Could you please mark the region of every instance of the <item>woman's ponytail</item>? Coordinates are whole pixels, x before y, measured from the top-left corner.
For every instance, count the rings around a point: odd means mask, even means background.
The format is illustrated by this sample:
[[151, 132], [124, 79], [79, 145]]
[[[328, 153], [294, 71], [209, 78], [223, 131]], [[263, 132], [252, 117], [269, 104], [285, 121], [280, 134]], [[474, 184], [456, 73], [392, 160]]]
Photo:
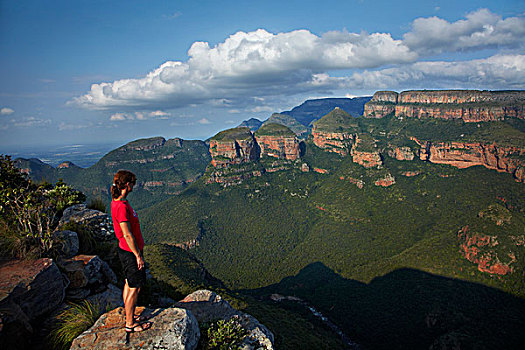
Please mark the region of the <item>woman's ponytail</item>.
[[119, 170], [115, 175], [113, 180], [113, 184], [111, 186], [111, 193], [112, 199], [116, 199], [121, 195], [121, 191], [126, 187], [127, 183], [131, 183], [136, 181], [136, 176], [132, 172], [125, 170]]

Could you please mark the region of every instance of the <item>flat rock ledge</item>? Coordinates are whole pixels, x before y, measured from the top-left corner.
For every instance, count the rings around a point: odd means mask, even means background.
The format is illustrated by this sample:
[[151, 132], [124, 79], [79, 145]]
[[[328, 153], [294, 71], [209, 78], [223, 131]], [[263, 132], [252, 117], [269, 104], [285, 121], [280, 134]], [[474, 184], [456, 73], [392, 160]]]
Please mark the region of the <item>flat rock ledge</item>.
[[70, 349], [88, 349], [99, 350], [128, 349], [154, 349], [158, 350], [169, 349], [176, 349], [192, 350], [196, 348], [200, 337], [199, 325], [192, 313], [184, 309], [179, 308], [151, 309], [140, 307], [136, 308], [136, 313], [149, 318], [152, 323], [151, 328], [145, 331], [129, 334], [129, 342], [126, 341], [125, 322], [125, 312], [122, 306], [101, 316], [93, 326], [74, 340]]

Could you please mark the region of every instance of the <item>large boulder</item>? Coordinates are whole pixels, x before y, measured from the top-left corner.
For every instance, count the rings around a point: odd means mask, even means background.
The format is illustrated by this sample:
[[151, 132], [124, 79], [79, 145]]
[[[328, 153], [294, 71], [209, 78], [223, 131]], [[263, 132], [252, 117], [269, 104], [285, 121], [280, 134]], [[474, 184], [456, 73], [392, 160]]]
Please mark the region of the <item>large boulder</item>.
[[228, 320], [232, 318], [236, 318], [244, 329], [248, 331], [248, 335], [245, 337], [241, 346], [243, 350], [254, 349], [274, 349], [274, 337], [271, 331], [269, 330], [256, 319], [250, 315], [235, 309], [227, 302], [214, 292], [207, 290], [198, 290], [185, 298], [174, 305], [189, 310], [195, 315], [199, 322], [209, 322], [216, 321], [221, 319]]
[[78, 255], [72, 258], [60, 260], [58, 263], [63, 272], [70, 282], [67, 291], [67, 295], [68, 299], [83, 299], [94, 292], [97, 293], [105, 289], [107, 284], [116, 284], [118, 279], [107, 263], [95, 255]]
[[58, 246], [58, 250], [61, 255], [66, 258], [70, 258], [78, 254], [79, 248], [79, 239], [77, 233], [69, 230], [64, 230], [62, 231], [57, 231], [53, 233], [53, 238], [55, 242]]
[[100, 211], [92, 209], [88, 209], [85, 204], [79, 204], [66, 208], [64, 211], [61, 219], [60, 220], [60, 225], [64, 224], [70, 221], [81, 223], [85, 221], [101, 217], [107, 216], [106, 214]]
[[119, 307], [101, 316], [91, 328], [83, 333], [73, 341], [71, 349], [109, 350], [116, 349], [141, 349], [145, 350], [152, 349], [160, 350], [165, 349], [178, 349], [191, 350], [196, 348], [200, 337], [200, 333], [198, 323], [194, 316], [189, 311], [178, 308], [157, 309], [137, 308], [136, 312], [148, 318], [152, 324], [151, 328], [142, 332], [133, 333], [127, 338], [124, 328], [125, 322], [125, 313], [123, 308]]
[[104, 240], [109, 240], [114, 239], [114, 234], [112, 222], [110, 218], [106, 213], [96, 210], [87, 208], [85, 204], [77, 204], [65, 209], [59, 223], [59, 227], [69, 222], [75, 222], [81, 224], [87, 225], [90, 231], [97, 239]]
[[44, 258], [36, 260], [15, 260], [0, 264], [0, 317], [1, 321], [0, 338], [0, 349], [16, 349], [27, 348], [33, 331], [32, 322], [57, 308], [64, 299], [65, 291], [64, 280], [56, 264], [51, 259]]

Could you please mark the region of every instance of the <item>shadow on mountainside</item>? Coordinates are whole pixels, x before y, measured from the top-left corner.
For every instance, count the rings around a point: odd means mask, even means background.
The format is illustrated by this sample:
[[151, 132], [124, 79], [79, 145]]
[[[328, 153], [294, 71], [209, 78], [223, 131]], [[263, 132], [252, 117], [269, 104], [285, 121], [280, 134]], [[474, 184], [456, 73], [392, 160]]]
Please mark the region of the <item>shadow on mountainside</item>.
[[495, 289], [478, 284], [434, 275], [414, 269], [399, 269], [374, 279], [368, 284], [353, 280], [345, 279], [323, 264], [319, 262], [304, 267], [296, 276], [284, 278], [280, 283], [258, 289], [242, 292], [264, 298], [276, 293], [286, 296], [295, 296], [304, 300], [316, 308], [340, 327], [349, 338], [369, 349], [523, 349], [525, 342], [525, 300]]

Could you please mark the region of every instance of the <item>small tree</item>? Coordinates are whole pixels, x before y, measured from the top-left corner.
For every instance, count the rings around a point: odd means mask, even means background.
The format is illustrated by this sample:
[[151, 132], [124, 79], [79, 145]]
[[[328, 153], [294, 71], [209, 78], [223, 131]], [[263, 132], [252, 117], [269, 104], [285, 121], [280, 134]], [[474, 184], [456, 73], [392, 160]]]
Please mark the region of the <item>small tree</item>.
[[73, 189], [60, 180], [54, 186], [45, 183], [38, 185], [34, 183], [23, 173], [17, 168], [9, 156], [0, 155], [0, 214], [11, 228], [30, 239], [30, 243], [38, 245], [43, 252], [49, 251], [52, 246], [51, 234], [56, 225], [56, 220], [67, 206], [83, 202], [85, 198], [84, 194]]

